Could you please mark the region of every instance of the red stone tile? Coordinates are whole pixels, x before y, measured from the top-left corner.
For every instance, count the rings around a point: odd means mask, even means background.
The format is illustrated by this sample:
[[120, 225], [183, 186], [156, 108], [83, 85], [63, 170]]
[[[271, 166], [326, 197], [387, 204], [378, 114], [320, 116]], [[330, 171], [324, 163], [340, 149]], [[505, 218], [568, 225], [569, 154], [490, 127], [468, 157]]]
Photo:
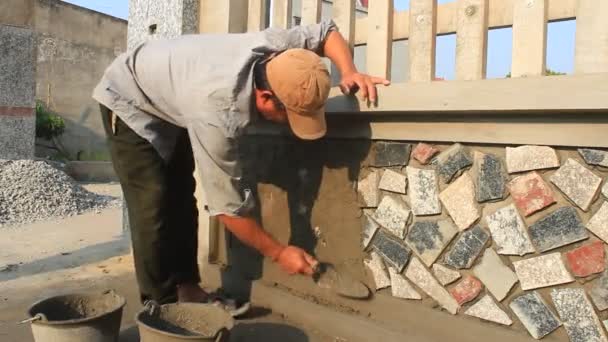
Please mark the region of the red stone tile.
[[449, 291], [453, 298], [455, 298], [459, 305], [469, 302], [476, 298], [482, 290], [482, 283], [476, 278], [472, 276], [466, 276], [463, 280], [459, 282], [456, 286]]
[[435, 146], [423, 143], [419, 143], [412, 152], [412, 157], [418, 161], [422, 164], [427, 164], [433, 156], [437, 154], [437, 153], [441, 151], [437, 148]]
[[578, 248], [565, 253], [568, 265], [573, 274], [578, 277], [586, 277], [590, 275], [603, 272], [605, 268], [605, 263], [604, 259], [605, 255], [604, 243], [601, 241], [597, 241], [592, 243], [584, 245]]
[[528, 216], [556, 202], [551, 188], [537, 172], [532, 172], [515, 178], [507, 185], [516, 205], [525, 216]]

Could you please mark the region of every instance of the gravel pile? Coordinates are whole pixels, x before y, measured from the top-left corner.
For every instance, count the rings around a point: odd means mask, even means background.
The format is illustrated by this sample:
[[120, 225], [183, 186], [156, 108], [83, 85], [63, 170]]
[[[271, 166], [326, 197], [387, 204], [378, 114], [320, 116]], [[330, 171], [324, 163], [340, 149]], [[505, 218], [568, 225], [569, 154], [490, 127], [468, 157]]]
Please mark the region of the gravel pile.
[[55, 219], [67, 217], [90, 211], [97, 211], [109, 207], [120, 207], [120, 200], [114, 197], [95, 194], [85, 189], [62, 171], [44, 161], [26, 160], [0, 160], [0, 227], [14, 226], [46, 219]]

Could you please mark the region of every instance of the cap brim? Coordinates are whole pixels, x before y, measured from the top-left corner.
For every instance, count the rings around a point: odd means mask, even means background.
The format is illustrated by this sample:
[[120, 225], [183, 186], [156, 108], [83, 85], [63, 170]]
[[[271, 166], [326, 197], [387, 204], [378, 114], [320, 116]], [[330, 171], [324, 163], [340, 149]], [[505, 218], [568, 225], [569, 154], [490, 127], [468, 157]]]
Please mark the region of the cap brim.
[[290, 127], [297, 137], [304, 140], [314, 140], [322, 138], [326, 135], [327, 129], [325, 117], [325, 107], [313, 113], [301, 114], [295, 111], [287, 110], [287, 115]]

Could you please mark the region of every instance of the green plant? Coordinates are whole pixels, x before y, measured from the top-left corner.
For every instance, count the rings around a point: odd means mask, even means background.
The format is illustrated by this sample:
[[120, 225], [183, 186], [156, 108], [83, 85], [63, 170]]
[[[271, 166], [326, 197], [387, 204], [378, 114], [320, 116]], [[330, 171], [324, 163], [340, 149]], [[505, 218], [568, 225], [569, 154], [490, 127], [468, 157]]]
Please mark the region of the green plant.
[[[547, 67], [545, 75], [548, 76], [553, 76], [566, 75], [566, 73], [555, 71], [548, 68]], [[504, 77], [508, 78], [511, 78], [511, 72], [510, 72]]]
[[37, 101], [35, 111], [36, 109], [36, 138], [42, 138], [47, 140], [51, 140], [60, 136], [64, 133], [65, 129], [65, 123], [63, 119], [55, 113], [47, 109], [41, 101]]

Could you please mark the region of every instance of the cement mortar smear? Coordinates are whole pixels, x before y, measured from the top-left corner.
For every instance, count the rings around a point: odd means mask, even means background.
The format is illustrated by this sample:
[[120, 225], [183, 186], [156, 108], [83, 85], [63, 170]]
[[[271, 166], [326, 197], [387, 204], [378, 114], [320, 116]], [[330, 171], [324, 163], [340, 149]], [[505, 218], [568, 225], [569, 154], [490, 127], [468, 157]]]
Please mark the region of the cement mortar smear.
[[[541, 338], [559, 329], [565, 329], [571, 341], [590, 341], [582, 331], [588, 327], [594, 332], [593, 341], [607, 341], [600, 320], [600, 312], [608, 307], [608, 289], [604, 290], [608, 276], [599, 277], [599, 273], [607, 274], [605, 255], [598, 247], [605, 248], [608, 236], [608, 199], [601, 189], [608, 187], [608, 167], [601, 162], [608, 159], [608, 151], [596, 149], [557, 149], [547, 146], [490, 147], [455, 145], [435, 146], [424, 144], [421, 146], [401, 147], [402, 151], [414, 151], [412, 157], [395, 155], [379, 155], [384, 149], [372, 148], [372, 160], [386, 160], [392, 171], [405, 174], [404, 169], [419, 169], [431, 175], [423, 179], [407, 176], [408, 192], [404, 195], [398, 196], [382, 187], [358, 187], [359, 197], [377, 194], [380, 201], [389, 196], [396, 205], [412, 205], [413, 216], [398, 234], [384, 223], [390, 221], [383, 211], [368, 205], [364, 208], [378, 227], [376, 236], [391, 235], [412, 248], [414, 254], [402, 263], [398, 260], [387, 260], [384, 256], [396, 254], [382, 249], [393, 245], [371, 243], [365, 251], [383, 257], [376, 261], [391, 267], [396, 263], [405, 265], [402, 272], [411, 283], [404, 279], [403, 287], [410, 287], [417, 293], [425, 293], [442, 308], [453, 314], [472, 316], [503, 325], [512, 325], [512, 320], [519, 319], [530, 335], [530, 340]], [[435, 272], [441, 286], [460, 302], [466, 300], [457, 311], [453, 309], [452, 299], [444, 296], [436, 281], [416, 282], [409, 275], [421, 273], [431, 278], [430, 268], [454, 274], [453, 279], [469, 277], [469, 283], [456, 283], [444, 280]], [[431, 148], [440, 152], [429, 163], [416, 156], [417, 151]], [[389, 168], [365, 163], [361, 167], [364, 175], [374, 172], [384, 173]], [[434, 206], [438, 196], [444, 205], [435, 213], [417, 210], [417, 207]], [[444, 231], [437, 228], [442, 221], [457, 225], [460, 231]], [[561, 292], [559, 304], [549, 294], [549, 289], [573, 289]], [[567, 315], [578, 310], [585, 305], [586, 315], [575, 319]], [[381, 282], [377, 273], [370, 272], [374, 282]], [[393, 277], [401, 276], [399, 272], [391, 269]], [[404, 299], [420, 299], [406, 296], [395, 296]], [[481, 282], [482, 288], [469, 285]]]
[[98, 211], [105, 208], [114, 207], [120, 207], [120, 200], [114, 197], [96, 194], [88, 191], [62, 171], [48, 163], [44, 161], [28, 160], [0, 160], [0, 228], [13, 227], [46, 219], [58, 219], [72, 216], [91, 211]]

